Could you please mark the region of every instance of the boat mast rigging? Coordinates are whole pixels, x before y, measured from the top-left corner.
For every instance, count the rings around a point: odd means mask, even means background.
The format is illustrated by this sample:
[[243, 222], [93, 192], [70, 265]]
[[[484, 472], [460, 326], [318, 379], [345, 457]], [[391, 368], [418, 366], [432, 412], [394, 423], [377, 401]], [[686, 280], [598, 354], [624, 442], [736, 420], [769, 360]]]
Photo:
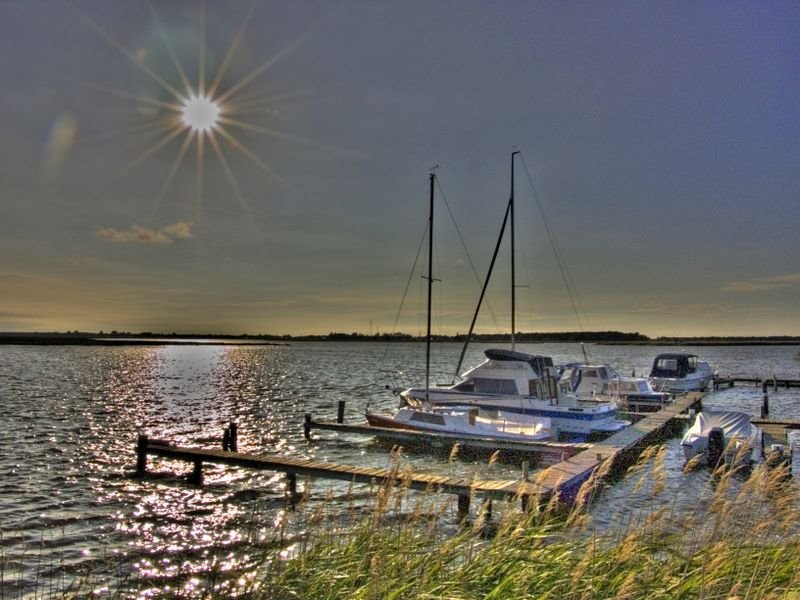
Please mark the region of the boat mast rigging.
[[514, 206], [514, 158], [521, 151], [513, 151], [511, 155], [511, 190], [509, 200], [491, 261], [469, 329], [465, 339], [455, 371], [454, 380], [459, 376], [460, 370], [475, 326], [482, 302], [484, 298], [506, 227], [510, 216], [511, 220], [511, 324], [511, 332], [512, 350], [514, 349], [515, 333], [515, 280], [514, 269], [515, 265], [514, 250], [514, 228], [513, 224]]

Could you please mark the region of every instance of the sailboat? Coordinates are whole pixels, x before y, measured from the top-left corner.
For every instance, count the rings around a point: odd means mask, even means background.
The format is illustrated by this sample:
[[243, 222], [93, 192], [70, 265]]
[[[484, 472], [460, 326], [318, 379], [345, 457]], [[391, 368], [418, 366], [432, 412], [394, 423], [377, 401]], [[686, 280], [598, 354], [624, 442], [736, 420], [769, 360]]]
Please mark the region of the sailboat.
[[431, 172], [429, 177], [430, 187], [428, 238], [427, 312], [425, 386], [419, 394], [420, 402], [403, 401], [397, 412], [393, 415], [367, 411], [366, 416], [368, 422], [371, 426], [453, 434], [463, 438], [473, 438], [508, 439], [518, 441], [539, 441], [549, 439], [552, 435], [550, 419], [546, 417], [516, 414], [514, 411], [488, 410], [478, 406], [461, 407], [457, 406], [440, 406], [430, 400], [430, 370], [431, 320], [432, 286], [434, 279], [432, 275], [434, 201], [435, 173]]
[[510, 222], [511, 252], [511, 350], [494, 348], [485, 350], [486, 359], [480, 364], [468, 370], [460, 377], [461, 381], [448, 386], [430, 386], [426, 369], [426, 387], [406, 389], [400, 392], [400, 406], [428, 410], [468, 410], [476, 407], [488, 414], [516, 415], [518, 419], [545, 418], [550, 420], [554, 438], [583, 441], [601, 438], [627, 427], [631, 423], [616, 418], [616, 405], [612, 402], [582, 402], [559, 384], [559, 373], [550, 356], [529, 354], [515, 351], [515, 299], [514, 214], [514, 174], [515, 158], [519, 151], [513, 151], [511, 157], [511, 190], [503, 221], [490, 265], [456, 370], [460, 370], [493, 269], [506, 227]]

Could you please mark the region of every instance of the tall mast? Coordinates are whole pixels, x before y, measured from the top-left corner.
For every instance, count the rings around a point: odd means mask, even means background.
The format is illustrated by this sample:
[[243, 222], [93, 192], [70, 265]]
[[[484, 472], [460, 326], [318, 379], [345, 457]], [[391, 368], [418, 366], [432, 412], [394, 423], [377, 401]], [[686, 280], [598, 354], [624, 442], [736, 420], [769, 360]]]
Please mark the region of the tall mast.
[[515, 248], [514, 203], [514, 159], [515, 155], [519, 154], [519, 151], [513, 151], [511, 157], [511, 184], [509, 204], [511, 221], [510, 225], [511, 237], [511, 342], [512, 350], [515, 350], [515, 292], [516, 288], [515, 279]]
[[432, 287], [433, 282], [432, 265], [433, 244], [434, 202], [435, 172], [431, 172], [429, 176], [430, 185], [429, 204], [428, 243], [428, 266], [427, 315], [426, 346], [426, 369], [425, 378], [426, 402], [429, 401], [430, 358], [431, 334]]

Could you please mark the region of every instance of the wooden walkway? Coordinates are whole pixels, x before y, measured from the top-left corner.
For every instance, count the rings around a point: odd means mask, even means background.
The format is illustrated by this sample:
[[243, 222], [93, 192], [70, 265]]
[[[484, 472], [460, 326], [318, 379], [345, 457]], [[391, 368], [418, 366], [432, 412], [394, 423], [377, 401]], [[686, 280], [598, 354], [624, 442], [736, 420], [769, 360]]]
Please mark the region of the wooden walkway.
[[786, 389], [800, 387], [800, 380], [796, 379], [782, 378], [774, 377], [766, 378], [735, 376], [730, 376], [726, 377], [719, 377], [713, 381], [714, 390], [723, 387], [732, 387], [737, 384], [743, 384], [757, 386], [761, 386], [764, 392], [769, 388], [777, 392], [780, 388]]
[[606, 461], [611, 461], [608, 465], [609, 473], [613, 476], [621, 474], [638, 456], [646, 446], [663, 441], [669, 437], [678, 434], [686, 422], [677, 416], [691, 409], [699, 409], [704, 393], [694, 392], [677, 397], [673, 403], [665, 406], [662, 410], [648, 415], [625, 429], [602, 441], [594, 444], [588, 449], [543, 471], [536, 480], [542, 486], [545, 497], [557, 491], [569, 500], [586, 480]]
[[499, 498], [519, 498], [525, 508], [532, 499], [539, 503], [546, 502], [556, 493], [567, 502], [574, 498], [580, 487], [603, 462], [610, 461], [609, 469], [612, 474], [627, 463], [632, 462], [647, 445], [658, 442], [674, 433], [673, 427], [676, 423], [682, 428], [682, 422], [676, 416], [690, 408], [699, 407], [703, 393], [692, 393], [680, 397], [657, 413], [653, 413], [622, 431], [599, 443], [584, 445], [583, 451], [546, 469], [532, 483], [525, 478], [518, 480], [491, 480], [469, 479], [409, 472], [403, 469], [389, 469], [353, 466], [286, 457], [244, 453], [234, 451], [183, 447], [175, 446], [167, 442], [140, 436], [137, 445], [137, 470], [141, 475], [146, 472], [148, 455], [188, 461], [194, 464], [192, 479], [195, 483], [202, 484], [202, 463], [223, 464], [263, 470], [277, 471], [287, 473], [287, 492], [291, 501], [297, 498], [297, 477], [328, 478], [358, 483], [375, 484], [391, 483], [415, 489], [450, 493], [458, 496], [459, 519], [467, 514], [471, 497], [477, 493], [486, 499]]

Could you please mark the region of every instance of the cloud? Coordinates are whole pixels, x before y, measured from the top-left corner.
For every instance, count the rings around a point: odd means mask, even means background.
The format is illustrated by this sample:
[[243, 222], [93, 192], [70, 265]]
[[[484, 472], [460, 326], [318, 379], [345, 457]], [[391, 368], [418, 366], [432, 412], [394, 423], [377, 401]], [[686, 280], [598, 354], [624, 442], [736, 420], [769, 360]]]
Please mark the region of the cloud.
[[112, 228], [101, 228], [95, 232], [97, 237], [114, 243], [131, 243], [151, 245], [167, 245], [172, 244], [177, 240], [185, 240], [193, 237], [190, 222], [179, 221], [174, 224], [165, 226], [158, 229], [143, 228], [135, 224], [127, 230], [119, 230]]
[[765, 291], [792, 286], [800, 285], [800, 274], [789, 274], [787, 275], [759, 278], [755, 278], [745, 281], [733, 282], [723, 287], [721, 291], [747, 293], [761, 291]]

